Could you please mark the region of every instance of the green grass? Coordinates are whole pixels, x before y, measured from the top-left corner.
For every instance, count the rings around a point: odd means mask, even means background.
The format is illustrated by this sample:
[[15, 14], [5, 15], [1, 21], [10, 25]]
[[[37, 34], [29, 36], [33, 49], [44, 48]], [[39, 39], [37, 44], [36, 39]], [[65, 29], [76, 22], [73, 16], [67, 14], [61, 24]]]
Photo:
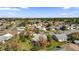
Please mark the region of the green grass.
[[14, 40], [16, 40], [18, 45], [20, 46], [18, 50], [22, 51], [25, 50], [26, 51], [31, 49], [32, 48], [32, 44], [30, 40], [25, 38], [22, 38], [26, 40], [23, 42], [19, 39], [23, 39], [18, 37], [20, 36], [16, 36], [16, 39]]
[[53, 49], [57, 46], [60, 46], [66, 43], [64, 42], [52, 41], [50, 45], [47, 49], [48, 51], [49, 49], [49, 51]]
[[27, 40], [27, 42], [20, 42], [17, 44], [21, 47], [19, 48], [22, 52], [22, 50], [26, 50], [26, 51], [31, 49], [32, 47], [31, 43]]

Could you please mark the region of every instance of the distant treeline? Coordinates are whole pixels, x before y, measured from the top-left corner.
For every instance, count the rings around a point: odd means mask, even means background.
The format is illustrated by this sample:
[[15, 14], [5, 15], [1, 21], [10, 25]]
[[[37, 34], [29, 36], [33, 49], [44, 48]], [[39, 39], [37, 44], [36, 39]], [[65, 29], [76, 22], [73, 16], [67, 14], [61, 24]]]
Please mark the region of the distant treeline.
[[56, 21], [63, 21], [68, 22], [79, 23], [79, 18], [0, 18], [1, 21], [2, 19], [11, 21], [12, 20], [37, 20], [37, 21], [39, 20], [44, 21], [42, 20], [47, 21], [53, 21], [51, 20]]

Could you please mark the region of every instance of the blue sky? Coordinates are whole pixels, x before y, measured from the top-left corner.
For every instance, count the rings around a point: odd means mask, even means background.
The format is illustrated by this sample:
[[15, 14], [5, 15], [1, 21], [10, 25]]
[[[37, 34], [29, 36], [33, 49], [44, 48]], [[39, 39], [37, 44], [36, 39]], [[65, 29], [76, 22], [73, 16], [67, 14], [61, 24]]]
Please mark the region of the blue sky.
[[5, 7], [0, 7], [0, 17], [79, 17], [79, 7], [23, 7], [25, 8], [19, 7], [9, 7], [3, 8]]

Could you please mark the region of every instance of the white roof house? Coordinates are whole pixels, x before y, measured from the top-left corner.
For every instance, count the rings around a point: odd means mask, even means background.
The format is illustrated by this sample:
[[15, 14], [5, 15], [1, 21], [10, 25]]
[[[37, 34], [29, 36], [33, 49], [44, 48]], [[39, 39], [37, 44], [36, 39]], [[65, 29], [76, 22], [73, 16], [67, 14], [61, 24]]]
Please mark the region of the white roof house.
[[0, 37], [0, 41], [8, 40], [13, 37], [13, 35], [9, 33], [6, 34], [1, 36]]
[[40, 40], [40, 36], [41, 37], [46, 40], [47, 40], [47, 36], [44, 34], [33, 34], [34, 38], [33, 36], [32, 41], [39, 41]]
[[25, 27], [17, 27], [17, 30], [22, 31], [24, 31]]
[[46, 28], [44, 27], [40, 27], [39, 30], [43, 30], [46, 31]]
[[79, 40], [75, 40], [73, 41], [77, 44], [79, 44]]
[[33, 36], [32, 41], [39, 41], [39, 34], [33, 34], [34, 38]]
[[60, 42], [67, 41], [68, 38], [66, 34], [54, 34], [53, 38], [56, 40], [58, 40]]
[[18, 27], [17, 26], [18, 34], [25, 30], [25, 27]]

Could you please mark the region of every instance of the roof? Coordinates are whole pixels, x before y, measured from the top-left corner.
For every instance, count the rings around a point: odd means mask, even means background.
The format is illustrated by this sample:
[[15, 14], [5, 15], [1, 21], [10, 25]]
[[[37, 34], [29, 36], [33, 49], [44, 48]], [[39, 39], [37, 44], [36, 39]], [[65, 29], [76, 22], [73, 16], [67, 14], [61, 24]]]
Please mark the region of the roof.
[[41, 37], [47, 40], [47, 36], [44, 34], [36, 34], [32, 35], [35, 36], [31, 39], [34, 41], [39, 41], [40, 39], [38, 38], [42, 38]]
[[0, 37], [0, 41], [5, 40], [7, 40], [13, 37], [14, 36], [9, 33], [6, 34], [1, 36]]
[[74, 40], [74, 42], [79, 44], [79, 40]]
[[40, 34], [40, 38], [42, 38], [46, 40], [47, 40], [47, 36], [44, 34]]
[[39, 39], [39, 34], [33, 34], [34, 37], [31, 39], [34, 41], [38, 41]]
[[68, 38], [66, 34], [54, 34], [54, 35], [59, 41], [65, 39], [66, 40]]
[[15, 30], [8, 32], [14, 36], [18, 33], [17, 29], [16, 31]]
[[59, 39], [67, 38], [67, 35], [65, 34], [53, 34]]
[[25, 27], [17, 27], [17, 30], [20, 31], [24, 31]]

